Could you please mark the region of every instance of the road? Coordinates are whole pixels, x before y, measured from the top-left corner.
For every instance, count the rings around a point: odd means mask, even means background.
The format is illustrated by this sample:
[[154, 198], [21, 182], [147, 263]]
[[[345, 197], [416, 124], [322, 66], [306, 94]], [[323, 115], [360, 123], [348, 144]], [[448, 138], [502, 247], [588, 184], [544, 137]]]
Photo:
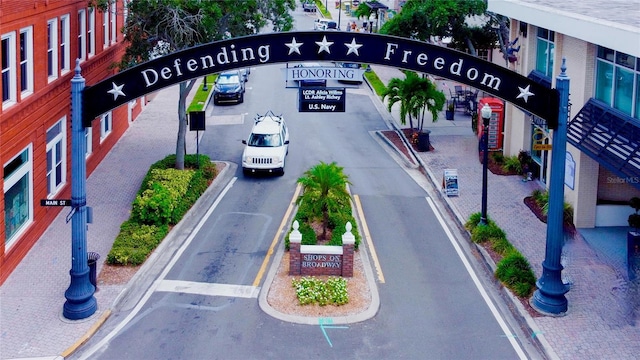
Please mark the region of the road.
[[[501, 303], [489, 276], [483, 273], [463, 245], [458, 244], [424, 185], [415, 174], [399, 165], [378, 142], [373, 132], [388, 128], [373, 103], [366, 85], [348, 91], [346, 113], [298, 113], [297, 108], [297, 89], [285, 87], [279, 64], [252, 69], [244, 104], [210, 107], [207, 112], [207, 129], [202, 134], [200, 151], [214, 159], [239, 164], [243, 146], [241, 142], [249, 133], [254, 115], [270, 110], [285, 117], [290, 129], [291, 143], [284, 177], [244, 177], [239, 166], [235, 168], [235, 177], [206, 212], [193, 215], [193, 228], [180, 229], [181, 242], [165, 254], [166, 261], [148, 276], [147, 286], [138, 298], [125, 301], [89, 342], [71, 358], [112, 359], [285, 359], [293, 358], [352, 359], [496, 359], [539, 358]], [[335, 162], [344, 168], [352, 183], [351, 192], [362, 206], [384, 277], [377, 280], [381, 306], [375, 318], [359, 323], [331, 327], [329, 319], [319, 319], [318, 325], [299, 325], [271, 318], [258, 307], [257, 293], [266, 290], [260, 267], [273, 240], [283, 238], [279, 226], [292, 200], [297, 178], [320, 161]]]

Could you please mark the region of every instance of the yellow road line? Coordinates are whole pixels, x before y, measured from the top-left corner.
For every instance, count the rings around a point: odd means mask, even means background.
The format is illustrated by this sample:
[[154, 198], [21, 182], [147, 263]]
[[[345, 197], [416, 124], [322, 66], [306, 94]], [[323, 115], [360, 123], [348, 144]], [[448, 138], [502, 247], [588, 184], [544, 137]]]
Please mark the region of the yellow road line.
[[379, 262], [375, 248], [374, 248], [370, 233], [365, 219], [360, 200], [358, 195], [354, 195], [354, 200], [360, 220], [363, 229], [362, 230], [365, 240], [366, 239], [371, 256], [375, 266], [378, 277], [380, 283], [385, 283], [384, 276]]
[[260, 284], [262, 277], [263, 277], [270, 259], [274, 252], [275, 247], [287, 222], [292, 211], [293, 211], [295, 202], [301, 192], [302, 186], [298, 184], [294, 193], [293, 198], [286, 212], [276, 233], [274, 237], [267, 253], [252, 285], [256, 287]]

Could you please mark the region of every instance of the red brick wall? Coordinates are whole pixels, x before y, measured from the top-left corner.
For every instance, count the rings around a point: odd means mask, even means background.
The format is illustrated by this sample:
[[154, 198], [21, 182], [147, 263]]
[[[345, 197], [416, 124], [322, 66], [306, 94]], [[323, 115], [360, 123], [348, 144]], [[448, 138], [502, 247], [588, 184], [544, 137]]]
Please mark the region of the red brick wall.
[[[353, 277], [354, 244], [342, 245], [343, 255], [338, 255], [316, 254], [308, 252], [301, 253], [301, 247], [300, 243], [290, 242], [290, 255], [289, 274], [295, 276], [316, 276], [325, 275], [334, 276]], [[302, 263], [306, 261], [319, 263], [334, 262], [339, 262], [341, 267], [304, 266]], [[312, 259], [304, 259], [311, 254]], [[313, 256], [322, 258], [325, 260], [319, 260]], [[332, 257], [331, 261], [328, 257]]]
[[[59, 207], [39, 207], [39, 200], [47, 197], [46, 174], [46, 131], [59, 120], [66, 116], [66, 134], [67, 168], [66, 185], [55, 197], [70, 198], [71, 164], [71, 130], [70, 81], [74, 74], [75, 61], [71, 60], [71, 71], [59, 75], [57, 79], [49, 83], [47, 76], [47, 21], [68, 14], [70, 23], [70, 59], [78, 58], [75, 36], [78, 32], [77, 15], [79, 9], [87, 9], [88, 0], [0, 0], [0, 34], [15, 32], [16, 46], [19, 47], [19, 30], [32, 25], [33, 31], [33, 51], [34, 93], [22, 99], [19, 89], [17, 95], [17, 103], [3, 110], [0, 107], [0, 164], [5, 164], [31, 143], [33, 151], [33, 192], [31, 200], [33, 204], [33, 221], [26, 230], [9, 249], [5, 248], [5, 229], [4, 196], [0, 196], [0, 285], [4, 282], [63, 208]], [[81, 63], [81, 73], [89, 86], [115, 73], [111, 65], [119, 60], [124, 52], [122, 32], [117, 31], [117, 42], [103, 50], [102, 12], [95, 11], [95, 55]], [[99, 121], [94, 121], [92, 154], [87, 160], [87, 178], [111, 149], [128, 127], [128, 115], [127, 104], [113, 110], [113, 130], [107, 139], [100, 143]], [[123, 23], [122, 12], [118, 11], [117, 25], [120, 29]], [[123, 3], [119, 0], [120, 11]], [[18, 80], [20, 69], [17, 65]], [[20, 55], [17, 47], [15, 55]], [[139, 103], [135, 115], [139, 113]], [[0, 177], [0, 187], [4, 183]], [[17, 57], [16, 65], [20, 64]]]

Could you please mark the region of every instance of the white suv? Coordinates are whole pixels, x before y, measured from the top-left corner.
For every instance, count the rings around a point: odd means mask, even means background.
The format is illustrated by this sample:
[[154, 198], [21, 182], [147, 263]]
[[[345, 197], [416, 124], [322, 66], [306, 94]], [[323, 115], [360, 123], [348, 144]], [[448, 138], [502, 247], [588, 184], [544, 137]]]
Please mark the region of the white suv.
[[270, 111], [264, 115], [258, 115], [255, 119], [253, 128], [247, 140], [242, 140], [242, 143], [246, 145], [242, 157], [242, 166], [244, 175], [247, 175], [259, 172], [276, 173], [279, 175], [284, 175], [285, 158], [288, 152], [289, 136], [288, 130], [285, 122], [282, 116], [277, 116]]

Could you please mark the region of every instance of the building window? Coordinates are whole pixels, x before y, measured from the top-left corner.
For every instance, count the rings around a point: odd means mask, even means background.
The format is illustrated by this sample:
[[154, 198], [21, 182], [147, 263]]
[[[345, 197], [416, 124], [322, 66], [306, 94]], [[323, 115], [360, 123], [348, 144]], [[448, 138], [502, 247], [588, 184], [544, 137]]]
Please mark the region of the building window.
[[111, 42], [112, 44], [116, 42], [117, 38], [117, 27], [116, 23], [117, 17], [117, 10], [116, 5], [117, 7], [117, 2], [113, 1], [115, 2], [111, 5], [111, 12], [110, 17], [111, 25], [110, 23], [111, 37]]
[[78, 11], [78, 25], [77, 44], [78, 58], [82, 60], [86, 60], [86, 39], [85, 35], [87, 30], [86, 29], [86, 18], [85, 11], [86, 10], [82, 9]]
[[49, 82], [50, 82], [56, 79], [58, 75], [58, 40], [57, 23], [56, 19], [48, 20], [47, 27], [47, 70], [48, 78]]
[[539, 71], [549, 77], [552, 77], [553, 73], [554, 44], [554, 39], [555, 35], [553, 31], [550, 31], [542, 28], [538, 28], [537, 33], [537, 41], [536, 64], [536, 70]]
[[596, 58], [596, 74], [595, 97], [608, 105], [636, 118], [640, 118], [640, 59], [624, 53], [598, 46]]
[[25, 149], [17, 156], [4, 165], [3, 171], [4, 187], [5, 237], [5, 250], [11, 246], [32, 220], [32, 215], [33, 209], [31, 196], [32, 192], [32, 151], [30, 146]]
[[88, 51], [88, 56], [91, 57], [95, 55], [95, 8], [88, 8], [88, 27], [87, 31]]
[[92, 128], [88, 127], [86, 128], [85, 129], [85, 146], [86, 144], [85, 158], [88, 158], [92, 153]]
[[59, 38], [60, 44], [59, 48], [60, 52], [60, 62], [61, 74], [67, 73], [70, 69], [70, 50], [69, 46], [70, 40], [70, 31], [69, 14], [60, 17], [60, 31]]
[[108, 47], [110, 43], [109, 38], [110, 33], [109, 30], [109, 22], [110, 24], [109, 17], [109, 11], [105, 11], [104, 13], [103, 11], [103, 48], [107, 48]]
[[20, 56], [20, 90], [22, 99], [33, 92], [33, 27], [29, 27], [20, 30], [20, 37], [19, 42], [20, 50], [19, 58]]
[[64, 117], [46, 132], [46, 137], [47, 143], [46, 147], [47, 155], [47, 191], [49, 198], [53, 195], [64, 185], [66, 176], [66, 118]]
[[101, 141], [103, 140], [111, 133], [112, 129], [112, 112], [110, 111], [101, 116], [100, 123], [101, 129], [101, 133], [100, 137]]
[[3, 109], [13, 104], [17, 101], [16, 78], [16, 55], [15, 32], [1, 35], [1, 56], [2, 96], [2, 105]]

